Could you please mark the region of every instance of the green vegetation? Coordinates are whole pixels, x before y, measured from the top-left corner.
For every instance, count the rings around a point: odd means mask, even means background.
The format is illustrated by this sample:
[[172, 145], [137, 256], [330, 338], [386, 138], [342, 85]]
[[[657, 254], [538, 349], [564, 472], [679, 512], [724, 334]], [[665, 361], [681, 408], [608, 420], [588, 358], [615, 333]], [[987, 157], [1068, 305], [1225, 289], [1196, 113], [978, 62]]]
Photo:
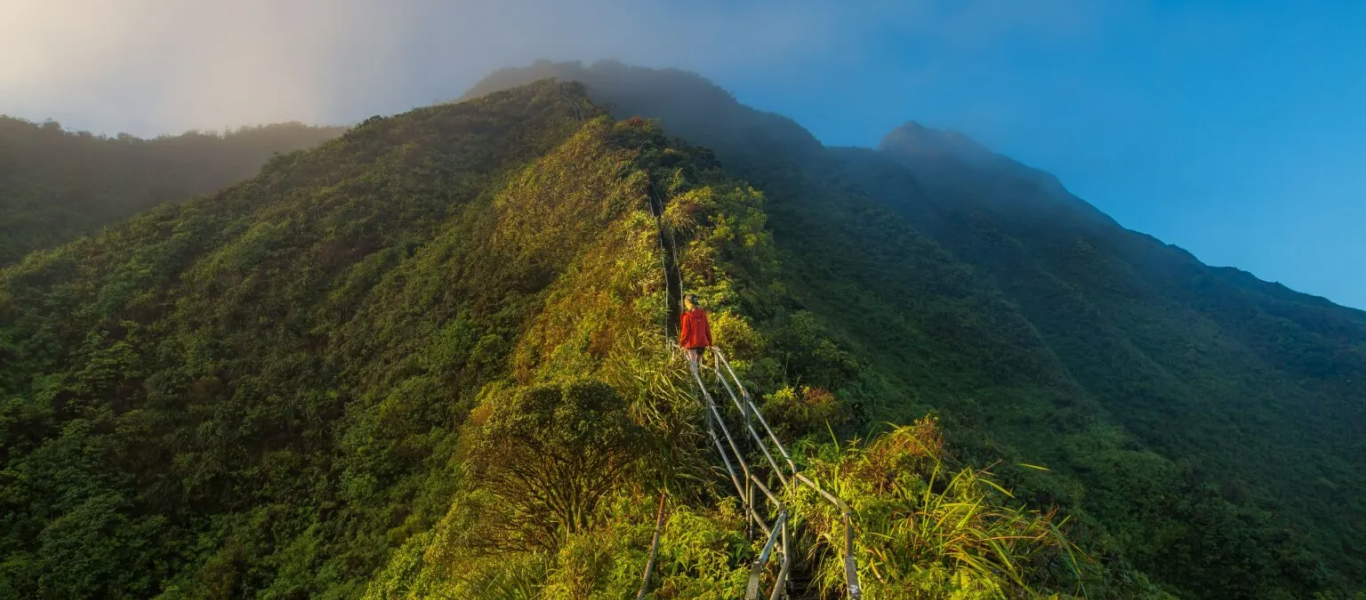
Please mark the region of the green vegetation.
[[[1362, 404], [1351, 383], [1366, 373], [1366, 316], [1197, 262], [1181, 252], [1120, 228], [1046, 178], [961, 140], [910, 127], [878, 150], [826, 149], [789, 120], [744, 108], [722, 91], [681, 72], [545, 64], [495, 75], [465, 101], [367, 121], [315, 149], [272, 157], [257, 176], [212, 195], [166, 204], [0, 269], [0, 597], [43, 598], [632, 598], [639, 588], [657, 518], [664, 522], [649, 598], [737, 598], [760, 549], [714, 455], [680, 358], [667, 347], [663, 247], [676, 248], [677, 278], [709, 308], [714, 335], [806, 472], [854, 508], [856, 555], [868, 598], [1343, 598], [1359, 592], [1363, 563]], [[779, 489], [793, 509], [798, 595], [839, 597], [842, 522], [829, 505], [803, 489]], [[586, 85], [536, 81], [546, 74], [584, 80]], [[670, 140], [665, 130], [712, 149]]]
[[481, 543], [498, 549], [558, 551], [564, 537], [588, 531], [599, 525], [600, 503], [629, 479], [641, 456], [649, 449], [645, 431], [628, 417], [626, 401], [608, 385], [595, 383], [506, 392], [493, 387], [472, 422], [478, 428], [466, 460], [473, 471], [474, 483], [496, 500], [488, 508], [501, 510], [503, 514], [483, 516], [472, 528], [480, 530]]
[[[865, 594], [879, 599], [1037, 597], [1040, 590], [1067, 590], [1067, 598], [1087, 594], [1086, 583], [1094, 577], [1088, 557], [1058, 530], [1061, 519], [1009, 505], [1011, 494], [992, 480], [989, 472], [954, 464], [945, 453], [942, 433], [930, 418], [874, 438], [866, 447], [851, 446], [830, 459], [814, 459], [808, 472], [828, 483], [858, 514], [860, 527], [855, 545], [866, 562]], [[838, 512], [805, 487], [792, 504], [799, 514], [813, 515], [814, 530], [823, 547], [834, 553], [844, 541]], [[837, 590], [844, 578], [838, 560], [826, 560], [818, 576], [824, 590]], [[1127, 590], [1125, 597], [1156, 596], [1154, 591]]]
[[112, 138], [63, 130], [58, 123], [50, 121], [39, 124], [0, 115], [0, 266], [15, 262], [33, 250], [52, 248], [158, 205], [216, 191], [253, 175], [275, 153], [285, 153], [313, 146], [343, 133], [340, 127], [314, 127], [290, 123], [241, 128], [221, 134], [194, 132], [145, 140], [124, 134]]
[[[727, 171], [765, 193], [780, 282], [793, 298], [784, 347], [808, 347], [806, 356], [826, 358], [821, 369], [787, 356], [789, 394], [778, 409], [801, 420], [800, 387], [831, 390], [841, 401], [847, 436], [937, 413], [966, 464], [984, 466], [1004, 457], [998, 473], [1031, 506], [1058, 504], [1078, 527], [1079, 543], [1150, 574], [1172, 593], [1191, 598], [1300, 598], [1320, 593], [1355, 594], [1366, 579], [1366, 437], [1366, 407], [1359, 388], [1366, 371], [1366, 315], [1234, 271], [1207, 267], [1177, 248], [1123, 229], [1047, 176], [992, 153], [961, 136], [909, 126], [890, 134], [879, 150], [825, 148], [792, 121], [745, 107], [697, 75], [603, 63], [591, 65], [545, 63], [496, 73], [474, 88], [469, 97], [542, 76], [582, 81], [593, 98], [619, 116], [657, 117], [669, 132], [714, 150]], [[1051, 475], [1010, 465], [1020, 462], [1047, 465]], [[803, 340], [803, 330], [821, 331], [828, 341]]]
[[[623, 160], [586, 135], [564, 145], [579, 128], [575, 103], [553, 88], [533, 90], [502, 103], [480, 102], [368, 122], [316, 150], [276, 157], [256, 178], [209, 198], [160, 207], [103, 233], [30, 258], [4, 272], [0, 290], [0, 384], [3, 460], [0, 596], [50, 598], [103, 597], [338, 597], [358, 593], [392, 546], [444, 515], [454, 480], [448, 471], [458, 426], [482, 384], [504, 372], [509, 349], [542, 291], [580, 249], [569, 231], [527, 230], [522, 240], [495, 235], [509, 208], [525, 206], [568, 188], [604, 200]], [[575, 179], [534, 165], [554, 148], [600, 168]], [[558, 226], [582, 229], [577, 241], [590, 240], [595, 221], [581, 219]], [[560, 243], [527, 246], [554, 235]]]
[[[858, 365], [810, 313], [797, 308], [782, 282], [763, 194], [725, 175], [706, 150], [672, 143], [652, 124], [636, 119], [615, 122], [589, 103], [578, 86], [540, 83], [479, 99], [367, 122], [315, 150], [276, 157], [256, 177], [213, 196], [170, 204], [0, 271], [0, 595], [39, 598], [620, 598], [637, 590], [662, 493], [667, 516], [651, 586], [652, 598], [731, 598], [738, 594], [759, 547], [717, 471], [679, 358], [665, 347], [661, 233], [677, 244], [680, 278], [710, 306], [715, 336], [735, 354], [735, 365], [767, 398], [787, 437], [815, 439], [845, 420], [844, 402], [826, 390], [855, 376]], [[1071, 571], [1056, 566], [1073, 549], [1050, 516], [1024, 509], [967, 464], [902, 473], [885, 489], [886, 471], [839, 467], [899, 449], [896, 434], [864, 451], [810, 444], [812, 472], [865, 499], [871, 518], [904, 510], [945, 510], [972, 501], [976, 517], [957, 527], [981, 535], [940, 555], [893, 556], [910, 532], [874, 520], [861, 541], [870, 578], [915, 578], [922, 598], [1034, 596], [1073, 591], [1086, 580], [1097, 597], [1135, 597], [1144, 588], [1106, 583], [1112, 566], [1069, 554]], [[802, 568], [827, 573], [828, 553], [813, 552]], [[1042, 537], [997, 548], [1004, 531]], [[822, 515], [812, 510], [810, 548], [818, 548]], [[658, 221], [650, 212], [652, 196], [666, 208]]]

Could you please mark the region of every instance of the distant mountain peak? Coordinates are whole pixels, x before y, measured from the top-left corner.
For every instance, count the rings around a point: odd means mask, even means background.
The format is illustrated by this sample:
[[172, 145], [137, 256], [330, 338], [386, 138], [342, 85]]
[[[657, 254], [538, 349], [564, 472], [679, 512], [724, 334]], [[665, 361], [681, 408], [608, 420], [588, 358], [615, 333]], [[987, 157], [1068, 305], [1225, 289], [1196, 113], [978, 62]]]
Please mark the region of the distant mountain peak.
[[912, 155], [946, 155], [961, 159], [976, 161], [995, 158], [995, 153], [961, 132], [951, 129], [937, 129], [925, 126], [915, 121], [910, 121], [884, 135], [878, 146], [879, 150]]
[[585, 87], [591, 99], [609, 108], [614, 117], [646, 116], [659, 118], [665, 130], [715, 151], [724, 158], [732, 158], [740, 153], [771, 157], [818, 153], [823, 150], [822, 144], [808, 131], [790, 118], [758, 110], [740, 103], [730, 92], [697, 73], [676, 69], [661, 69], [633, 66], [617, 61], [604, 60], [586, 66], [581, 62], [556, 62], [541, 60], [523, 68], [506, 68], [495, 72], [477, 83], [461, 99], [468, 99], [546, 79], [581, 82]]

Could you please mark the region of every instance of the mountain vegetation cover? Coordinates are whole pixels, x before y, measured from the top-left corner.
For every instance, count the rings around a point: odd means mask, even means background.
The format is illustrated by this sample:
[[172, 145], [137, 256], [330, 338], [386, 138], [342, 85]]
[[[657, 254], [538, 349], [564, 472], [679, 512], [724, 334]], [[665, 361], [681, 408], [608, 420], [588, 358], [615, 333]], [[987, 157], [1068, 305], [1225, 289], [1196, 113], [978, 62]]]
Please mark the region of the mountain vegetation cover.
[[345, 129], [289, 123], [240, 128], [220, 134], [193, 131], [177, 136], [142, 139], [126, 134], [108, 137], [64, 130], [58, 122], [35, 123], [0, 115], [0, 266], [14, 262], [35, 250], [51, 248], [158, 205], [216, 191], [253, 175], [272, 154], [308, 148], [338, 135]]
[[[866, 598], [1327, 598], [1361, 591], [1362, 397], [1353, 384], [1366, 370], [1366, 316], [1229, 271], [1206, 268], [1183, 252], [1121, 228], [1047, 178], [960, 138], [911, 126], [891, 134], [879, 150], [825, 148], [790, 120], [745, 108], [720, 89], [684, 72], [541, 63], [492, 75], [461, 102], [368, 121], [316, 149], [273, 157], [258, 176], [211, 196], [163, 206], [0, 271], [0, 596], [47, 598], [628, 598], [639, 590], [656, 523], [663, 523], [649, 598], [739, 598], [759, 547], [705, 440], [699, 403], [665, 337], [672, 275], [705, 301], [715, 335], [807, 472], [851, 505], [857, 520], [855, 547]], [[842, 597], [835, 514], [810, 493], [791, 488], [802, 597]]]
[[1321, 591], [1359, 592], [1366, 572], [1366, 418], [1366, 314], [1265, 282], [1234, 269], [1208, 267], [1180, 249], [1123, 228], [1046, 175], [991, 152], [962, 135], [909, 124], [889, 134], [878, 149], [826, 148], [789, 119], [742, 106], [722, 89], [691, 73], [620, 65], [539, 62], [527, 68], [498, 71], [476, 86], [467, 97], [546, 76], [584, 82], [591, 96], [617, 114], [657, 117], [667, 131], [714, 150], [727, 172], [762, 189], [781, 266], [778, 279], [858, 366], [830, 387], [869, 426], [886, 421], [904, 423], [930, 410], [940, 415], [950, 439], [980, 463], [1002, 456], [1053, 468], [1045, 478], [1025, 468], [1007, 476], [1036, 507], [1059, 502], [1093, 525], [1099, 543], [1185, 597], [1234, 598], [1308, 597]]

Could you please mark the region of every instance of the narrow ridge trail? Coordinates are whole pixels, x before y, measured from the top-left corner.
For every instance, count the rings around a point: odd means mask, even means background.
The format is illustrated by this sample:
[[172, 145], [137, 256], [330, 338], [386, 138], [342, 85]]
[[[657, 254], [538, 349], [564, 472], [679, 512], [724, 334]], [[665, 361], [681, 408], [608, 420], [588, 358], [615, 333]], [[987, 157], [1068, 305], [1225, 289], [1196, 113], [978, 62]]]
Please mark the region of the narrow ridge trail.
[[[720, 348], [713, 345], [710, 349], [712, 382], [710, 388], [704, 379], [700, 360], [688, 362], [696, 393], [703, 402], [708, 435], [744, 507], [752, 538], [756, 524], [766, 538], [759, 555], [752, 563], [744, 600], [760, 600], [762, 588], [769, 591], [761, 597], [771, 600], [802, 600], [822, 598], [814, 580], [814, 566], [794, 556], [789, 509], [779, 496], [793, 487], [806, 486], [839, 510], [844, 528], [842, 555], [845, 597], [849, 600], [863, 600], [854, 552], [852, 512], [844, 502], [801, 473]], [[666, 313], [664, 328], [666, 345], [672, 345], [677, 335], [682, 283], [678, 265], [677, 242], [664, 219], [664, 201], [657, 192], [655, 182], [650, 179], [646, 188], [651, 213], [657, 224], [662, 265], [665, 277]], [[636, 599], [643, 600], [649, 590], [652, 567], [665, 524], [666, 497], [662, 494], [647, 562]], [[712, 391], [722, 388], [738, 413], [742, 426], [734, 436]], [[778, 572], [765, 589], [765, 576], [774, 564]]]

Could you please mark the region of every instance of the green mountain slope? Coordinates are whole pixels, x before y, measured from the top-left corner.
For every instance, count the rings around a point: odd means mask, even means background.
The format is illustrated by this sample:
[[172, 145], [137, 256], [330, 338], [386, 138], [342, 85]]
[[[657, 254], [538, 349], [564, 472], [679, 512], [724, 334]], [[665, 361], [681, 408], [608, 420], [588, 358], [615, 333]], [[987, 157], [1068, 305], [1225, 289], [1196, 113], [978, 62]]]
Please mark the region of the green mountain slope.
[[[680, 362], [666, 350], [668, 268], [711, 309], [714, 332], [806, 469], [855, 507], [855, 549], [869, 598], [1165, 598], [1295, 598], [1358, 592], [1362, 579], [1362, 396], [1363, 314], [1219, 268], [1119, 226], [1047, 177], [955, 136], [908, 125], [876, 149], [827, 149], [789, 119], [749, 109], [703, 79], [677, 71], [541, 63], [492, 75], [461, 102], [368, 121], [316, 149], [273, 157], [257, 176], [211, 196], [165, 205], [0, 270], [0, 596], [45, 598], [634, 598], [662, 496], [665, 526], [651, 589], [654, 598], [738, 597], [759, 547], [716, 464]], [[840, 520], [810, 495], [780, 489], [792, 507], [801, 580], [838, 596]], [[544, 76], [584, 80], [585, 86], [536, 81]], [[631, 115], [660, 117], [662, 130]]]
[[[869, 598], [1163, 597], [1139, 574], [1100, 552], [1080, 553], [1045, 505], [1025, 506], [945, 443], [932, 419], [861, 443], [814, 442], [850, 422], [850, 407], [828, 391], [860, 380], [859, 365], [783, 284], [763, 194], [721, 171], [709, 150], [677, 144], [644, 120], [612, 121], [575, 86], [541, 82], [463, 102], [368, 121], [316, 149], [276, 157], [254, 178], [209, 197], [168, 204], [0, 271], [0, 596], [30, 598], [626, 598], [639, 586], [661, 494], [667, 512], [651, 598], [739, 597], [760, 547], [717, 471], [681, 361], [666, 348], [665, 246], [674, 253], [678, 280], [708, 304], [716, 338], [765, 401], [766, 409], [808, 469], [868, 517], [854, 540]], [[777, 488], [800, 512], [792, 524], [805, 580], [834, 593], [841, 573], [832, 515], [811, 494]]]
[[1366, 579], [1366, 509], [1361, 435], [1366, 419], [1361, 374], [1366, 362], [1363, 314], [1225, 269], [1208, 268], [1183, 251], [1120, 227], [1047, 176], [994, 154], [965, 138], [910, 126], [889, 135], [880, 149], [825, 149], [792, 121], [744, 107], [717, 87], [693, 74], [621, 66], [542, 63], [497, 73], [475, 87], [469, 96], [537, 77], [584, 81], [590, 95], [620, 116], [658, 117], [667, 131], [714, 149], [723, 166], [763, 190], [782, 269], [779, 279], [849, 353], [857, 367], [821, 379], [856, 408], [866, 426], [937, 410], [958, 442], [985, 461], [1006, 452], [1025, 462], [1044, 462], [1066, 477], [1044, 480], [1018, 470], [1020, 489], [1038, 503], [1061, 501], [1092, 527], [1097, 539], [1184, 596], [1208, 598], [1306, 597], [1320, 590], [1356, 591]]
[[[939, 203], [944, 220], [932, 232], [939, 242], [992, 276], [998, 287], [1020, 307], [1073, 376], [1120, 425], [1158, 452], [1201, 473], [1226, 500], [1249, 508], [1267, 530], [1265, 546], [1298, 532], [1324, 562], [1352, 580], [1361, 581], [1366, 515], [1362, 427], [1366, 425], [1366, 405], [1356, 383], [1366, 369], [1366, 314], [1269, 284], [1235, 270], [1209, 268], [1184, 251], [1124, 229], [1066, 191], [1052, 178], [977, 148], [946, 144], [943, 134], [910, 127], [887, 136], [880, 153], [909, 168], [925, 189], [919, 194], [888, 197], [895, 208], [920, 198]], [[1172, 566], [1172, 576], [1190, 580], [1197, 575], [1187, 567]], [[925, 157], [925, 145], [940, 147], [937, 157]]]
[[[149, 597], [170, 583], [192, 597], [259, 593], [267, 597], [344, 596], [385, 559], [389, 536], [429, 520], [451, 488], [445, 453], [453, 416], [485, 380], [500, 372], [514, 334], [585, 242], [562, 237], [600, 221], [542, 222], [519, 239], [498, 238], [499, 219], [516, 217], [495, 206], [543, 204], [563, 174], [533, 168], [553, 150], [588, 153], [600, 170], [569, 181], [585, 201], [603, 202], [617, 164], [601, 145], [570, 143], [586, 107], [553, 86], [525, 91], [516, 101], [488, 102], [367, 122], [317, 150], [276, 157], [253, 179], [212, 197], [161, 207], [95, 237], [42, 254], [4, 272], [0, 309], [0, 384], [4, 397], [4, 580], [14, 597]], [[623, 206], [607, 204], [598, 218], [610, 220]]]
[[64, 130], [56, 122], [37, 124], [0, 115], [0, 266], [15, 262], [31, 251], [51, 248], [160, 204], [212, 192], [252, 176], [272, 154], [310, 147], [341, 134], [344, 128], [307, 126], [296, 123], [241, 128], [222, 135], [194, 133], [145, 140], [126, 135], [110, 138]]

